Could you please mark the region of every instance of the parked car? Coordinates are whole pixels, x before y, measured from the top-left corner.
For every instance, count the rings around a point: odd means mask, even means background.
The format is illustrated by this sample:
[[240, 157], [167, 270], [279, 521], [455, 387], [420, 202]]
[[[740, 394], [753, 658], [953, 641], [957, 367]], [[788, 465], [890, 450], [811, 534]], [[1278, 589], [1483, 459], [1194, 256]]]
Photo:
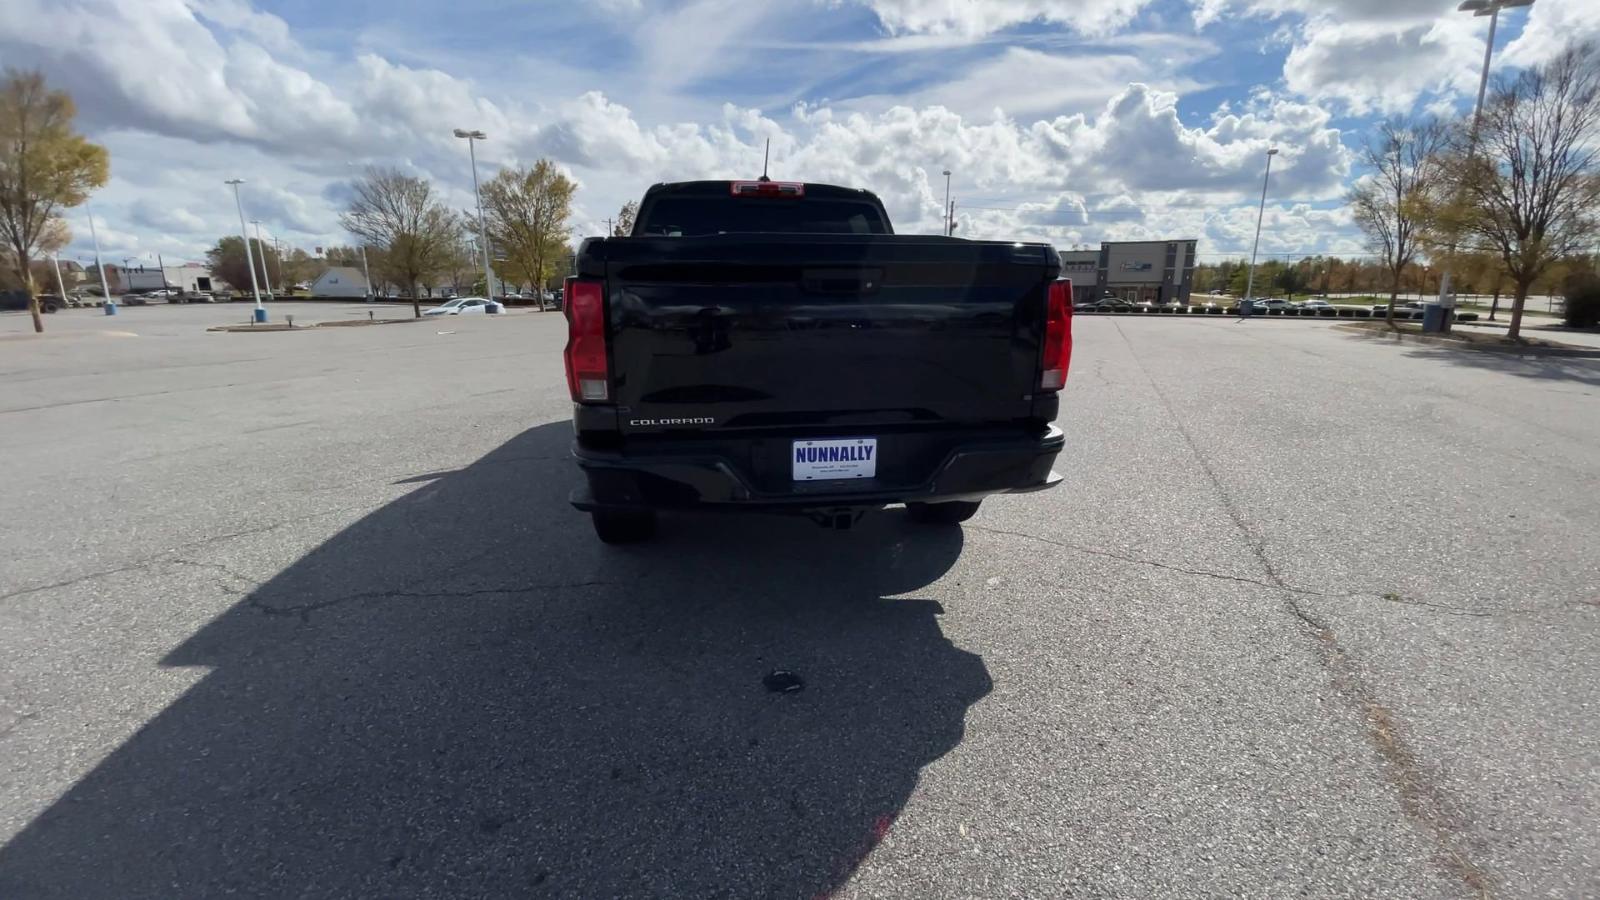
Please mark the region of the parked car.
[[479, 297], [467, 297], [454, 299], [435, 307], [423, 311], [423, 316], [500, 314], [504, 312], [505, 308], [503, 304], [497, 301]]
[[662, 509], [790, 511], [837, 530], [848, 528], [867, 511], [904, 503], [912, 520], [949, 526], [971, 518], [987, 495], [1047, 489], [1062, 481], [1051, 468], [1065, 441], [1056, 419], [1071, 352], [1072, 286], [1060, 276], [1059, 256], [1046, 244], [895, 235], [881, 200], [868, 191], [827, 185], [752, 180], [657, 183], [642, 197], [633, 236], [586, 239], [580, 246], [564, 304], [569, 334], [564, 356], [575, 425], [574, 456], [588, 483], [571, 497], [574, 506], [591, 514], [597, 537], [610, 544], [650, 538]]
[[1300, 304], [1300, 308], [1311, 310], [1330, 310], [1335, 308], [1330, 302], [1324, 299], [1310, 299]]
[[1256, 298], [1254, 304], [1256, 309], [1266, 309], [1281, 310], [1290, 308], [1290, 302], [1283, 298]]

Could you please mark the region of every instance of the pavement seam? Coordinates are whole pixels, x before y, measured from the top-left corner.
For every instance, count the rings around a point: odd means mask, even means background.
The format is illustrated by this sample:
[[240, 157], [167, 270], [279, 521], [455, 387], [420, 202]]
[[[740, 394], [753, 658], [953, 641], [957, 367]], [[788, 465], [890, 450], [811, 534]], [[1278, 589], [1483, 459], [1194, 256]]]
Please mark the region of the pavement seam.
[[1479, 897], [1491, 897], [1494, 892], [1494, 877], [1466, 855], [1457, 836], [1464, 830], [1443, 789], [1429, 779], [1415, 752], [1407, 745], [1392, 712], [1378, 699], [1376, 690], [1362, 676], [1330, 626], [1302, 607], [1297, 596], [1305, 594], [1287, 584], [1265, 552], [1265, 539], [1257, 536], [1228, 490], [1148, 368], [1144, 364], [1119, 323], [1112, 322], [1130, 354], [1219, 497], [1232, 522], [1273, 585], [1283, 593], [1283, 607], [1312, 639], [1322, 666], [1328, 672], [1334, 689], [1360, 713], [1365, 723], [1365, 736], [1383, 762], [1382, 769], [1397, 791], [1402, 811], [1430, 835], [1442, 855], [1441, 866]]
[[356, 592], [311, 603], [284, 605], [268, 603], [255, 593], [264, 583], [224, 564], [177, 558], [166, 562], [218, 571], [236, 583], [217, 582], [224, 592], [240, 596], [245, 604], [267, 616], [297, 618], [308, 624], [311, 613], [362, 600], [413, 599], [461, 599], [549, 590], [563, 590], [597, 586], [614, 586], [622, 583], [605, 579], [555, 583], [534, 583], [456, 590], [412, 590], [410, 584], [391, 589]]

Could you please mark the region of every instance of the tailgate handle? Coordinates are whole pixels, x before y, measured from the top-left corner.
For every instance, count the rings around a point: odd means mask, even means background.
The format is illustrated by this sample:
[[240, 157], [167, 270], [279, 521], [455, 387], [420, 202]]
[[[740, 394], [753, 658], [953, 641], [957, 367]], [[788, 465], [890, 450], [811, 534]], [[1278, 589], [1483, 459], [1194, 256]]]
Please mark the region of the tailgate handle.
[[804, 269], [801, 274], [801, 289], [807, 293], [826, 294], [861, 294], [874, 293], [880, 288], [882, 281], [882, 269], [842, 268], [840, 269]]

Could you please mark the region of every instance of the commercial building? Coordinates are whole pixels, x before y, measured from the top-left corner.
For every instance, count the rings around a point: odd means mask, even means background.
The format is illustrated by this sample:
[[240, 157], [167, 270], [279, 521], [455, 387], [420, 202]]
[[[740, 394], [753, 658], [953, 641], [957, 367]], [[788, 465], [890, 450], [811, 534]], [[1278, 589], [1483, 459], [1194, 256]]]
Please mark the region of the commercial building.
[[1104, 242], [1098, 251], [1059, 251], [1063, 276], [1073, 280], [1075, 302], [1114, 296], [1132, 303], [1186, 304], [1190, 301], [1196, 258], [1197, 242], [1194, 238], [1164, 241]]

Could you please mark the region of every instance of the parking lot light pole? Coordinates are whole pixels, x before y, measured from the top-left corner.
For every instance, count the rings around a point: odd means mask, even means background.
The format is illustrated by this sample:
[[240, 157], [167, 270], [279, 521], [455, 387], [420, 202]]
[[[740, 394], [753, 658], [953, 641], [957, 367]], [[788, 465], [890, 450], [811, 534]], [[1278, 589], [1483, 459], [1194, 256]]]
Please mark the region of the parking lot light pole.
[[487, 298], [492, 300], [494, 295], [490, 261], [489, 246], [475, 160], [475, 140], [486, 140], [486, 133], [480, 130], [467, 130], [458, 128], [453, 131], [455, 137], [468, 140], [475, 199], [477, 208], [485, 281], [485, 291]]
[[52, 262], [60, 294], [61, 305], [65, 306], [67, 302], [67, 293], [59, 264], [59, 256], [52, 256]]
[[244, 241], [252, 290], [255, 302], [254, 319], [257, 323], [263, 323], [267, 321], [267, 315], [262, 303], [261, 296], [254, 269], [253, 255], [250, 246], [250, 239], [239, 191], [239, 185], [243, 183], [243, 179], [233, 179], [223, 182], [232, 186], [235, 196], [237, 208], [241, 225], [241, 235]]
[[1278, 148], [1269, 148], [1267, 152], [1267, 158], [1260, 203], [1258, 210], [1258, 219], [1253, 246], [1249, 274], [1247, 278], [1247, 288], [1244, 301], [1253, 301], [1253, 284], [1255, 275], [1258, 249], [1264, 214], [1264, 207], [1270, 175], [1272, 157], [1279, 153]]
[[262, 275], [265, 282], [266, 292], [269, 299], [275, 297], [270, 278], [270, 273], [265, 254], [265, 247], [261, 236], [259, 220], [251, 220], [251, 224], [254, 226], [256, 238], [256, 247], [262, 254]]
[[374, 292], [364, 244], [362, 244], [360, 248], [364, 276], [366, 283], [366, 299], [371, 300], [374, 296]]
[[[1506, 8], [1531, 6], [1535, 0], [1462, 0], [1457, 11], [1472, 12], [1475, 17], [1489, 17], [1490, 21], [1479, 85], [1469, 139], [1468, 157], [1475, 155], [1476, 146], [1492, 56], [1499, 12]], [[1436, 330], [1448, 332], [1451, 328], [1451, 311], [1455, 305], [1451, 289], [1452, 274], [1451, 260], [1456, 249], [1452, 243], [1442, 268], [1439, 284], [1438, 303], [1443, 311]]]
[[95, 260], [99, 275], [105, 302], [104, 307], [106, 315], [110, 316], [118, 314], [114, 298], [110, 294], [100, 247], [93, 215], [86, 205], [95, 254]]

